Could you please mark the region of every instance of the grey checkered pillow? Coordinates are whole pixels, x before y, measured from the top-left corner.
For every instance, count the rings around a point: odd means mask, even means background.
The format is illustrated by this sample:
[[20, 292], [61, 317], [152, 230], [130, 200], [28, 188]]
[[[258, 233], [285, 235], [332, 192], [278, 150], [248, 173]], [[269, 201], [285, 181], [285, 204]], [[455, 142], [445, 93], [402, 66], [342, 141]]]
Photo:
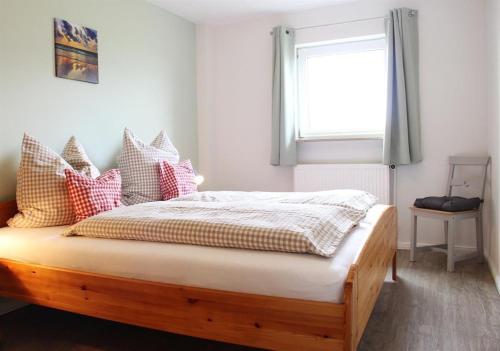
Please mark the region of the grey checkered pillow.
[[167, 161], [171, 163], [178, 163], [179, 159], [179, 154], [167, 135], [165, 131], [161, 132], [150, 145], [144, 144], [141, 140], [137, 139], [129, 129], [125, 129], [123, 139], [123, 146], [120, 154], [118, 157], [118, 166], [120, 170], [122, 178], [122, 202], [128, 205], [162, 200], [159, 181], [158, 168], [158, 163], [162, 161]]
[[65, 147], [61, 156], [71, 166], [76, 170], [81, 173], [87, 176], [92, 178], [96, 178], [100, 175], [100, 171], [94, 166], [88, 157], [83, 147], [73, 135], [69, 140]]
[[[17, 203], [19, 211], [7, 224], [12, 227], [41, 227], [71, 224], [75, 222], [75, 215], [69, 199], [65, 181], [64, 168], [74, 169], [66, 160], [31, 136], [25, 134], [23, 139], [21, 161], [17, 176]], [[97, 171], [88, 158], [83, 148], [73, 137], [66, 146], [65, 153], [77, 171], [82, 172], [90, 176]]]

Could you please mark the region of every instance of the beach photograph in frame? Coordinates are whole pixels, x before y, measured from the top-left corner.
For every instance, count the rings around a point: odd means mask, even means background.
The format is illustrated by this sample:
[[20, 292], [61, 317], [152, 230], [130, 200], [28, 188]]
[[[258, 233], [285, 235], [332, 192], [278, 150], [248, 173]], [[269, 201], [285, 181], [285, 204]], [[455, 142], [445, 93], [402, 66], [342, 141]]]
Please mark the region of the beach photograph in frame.
[[55, 61], [55, 66], [56, 76], [62, 78], [75, 80], [97, 84], [99, 82], [98, 67], [98, 44], [97, 31], [93, 29], [71, 23], [65, 20], [56, 18], [54, 21]]

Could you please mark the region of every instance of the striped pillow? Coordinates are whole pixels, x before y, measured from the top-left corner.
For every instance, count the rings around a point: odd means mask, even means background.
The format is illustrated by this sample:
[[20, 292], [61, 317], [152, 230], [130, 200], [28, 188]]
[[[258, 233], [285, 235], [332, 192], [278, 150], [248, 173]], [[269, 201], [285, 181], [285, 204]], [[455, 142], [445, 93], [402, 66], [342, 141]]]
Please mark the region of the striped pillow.
[[[25, 134], [22, 143], [21, 161], [17, 176], [17, 185], [16, 196], [19, 213], [7, 222], [10, 227], [41, 227], [71, 224], [75, 222], [75, 215], [69, 199], [66, 187], [64, 169], [74, 169], [66, 160], [31, 136]], [[83, 172], [89, 175], [96, 174], [96, 169], [89, 160], [83, 148], [76, 139], [72, 138], [66, 147], [66, 156], [70, 156], [71, 162], [78, 168], [74, 170]]]
[[131, 205], [146, 202], [159, 201], [162, 199], [158, 177], [158, 173], [157, 166], [158, 162], [167, 161], [171, 163], [178, 163], [179, 159], [179, 155], [176, 149], [168, 137], [165, 131], [161, 132], [150, 145], [146, 145], [142, 141], [135, 137], [129, 129], [125, 129], [123, 139], [123, 146], [120, 154], [118, 158], [118, 167], [120, 170], [122, 178], [122, 202], [127, 205]]
[[197, 186], [195, 180], [195, 174], [190, 160], [186, 160], [176, 164], [171, 164], [166, 161], [161, 162], [158, 164], [160, 184], [161, 191], [163, 200], [168, 200], [179, 197], [179, 196], [191, 194], [197, 191]]
[[84, 219], [112, 209], [121, 206], [121, 179], [119, 170], [115, 169], [110, 170], [95, 179], [80, 174], [73, 170], [65, 169], [66, 180], [66, 184], [71, 202], [76, 216], [76, 220], [80, 221]]

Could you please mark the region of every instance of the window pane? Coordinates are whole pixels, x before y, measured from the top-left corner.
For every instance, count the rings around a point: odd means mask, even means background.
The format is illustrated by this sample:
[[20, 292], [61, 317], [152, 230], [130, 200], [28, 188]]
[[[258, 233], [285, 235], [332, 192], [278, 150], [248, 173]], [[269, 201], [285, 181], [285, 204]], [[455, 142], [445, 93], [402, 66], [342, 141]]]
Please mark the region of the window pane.
[[311, 55], [305, 57], [302, 75], [303, 82], [299, 82], [301, 98], [301, 136], [313, 135], [383, 133], [386, 107], [386, 84], [385, 51], [382, 49], [358, 50], [351, 52], [328, 53], [321, 55]]

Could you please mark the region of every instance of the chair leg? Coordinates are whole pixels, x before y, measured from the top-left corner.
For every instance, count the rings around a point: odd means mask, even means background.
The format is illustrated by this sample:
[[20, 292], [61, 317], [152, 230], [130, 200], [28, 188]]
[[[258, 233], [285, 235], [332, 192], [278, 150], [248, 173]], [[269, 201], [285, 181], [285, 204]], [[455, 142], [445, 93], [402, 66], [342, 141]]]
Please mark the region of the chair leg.
[[480, 212], [479, 217], [475, 217], [476, 231], [476, 236], [477, 248], [478, 260], [481, 264], [484, 260], [484, 256], [483, 239], [483, 230], [482, 215]]
[[444, 223], [444, 232], [445, 244], [449, 243], [448, 242], [448, 221], [446, 220], [442, 223]]
[[411, 262], [415, 262], [415, 255], [417, 244], [417, 216], [412, 214], [411, 225], [410, 249], [410, 260]]
[[455, 256], [454, 250], [455, 242], [455, 233], [456, 235], [455, 228], [455, 220], [450, 220], [448, 226], [449, 226], [448, 231], [447, 255], [447, 271], [450, 272], [454, 272]]

